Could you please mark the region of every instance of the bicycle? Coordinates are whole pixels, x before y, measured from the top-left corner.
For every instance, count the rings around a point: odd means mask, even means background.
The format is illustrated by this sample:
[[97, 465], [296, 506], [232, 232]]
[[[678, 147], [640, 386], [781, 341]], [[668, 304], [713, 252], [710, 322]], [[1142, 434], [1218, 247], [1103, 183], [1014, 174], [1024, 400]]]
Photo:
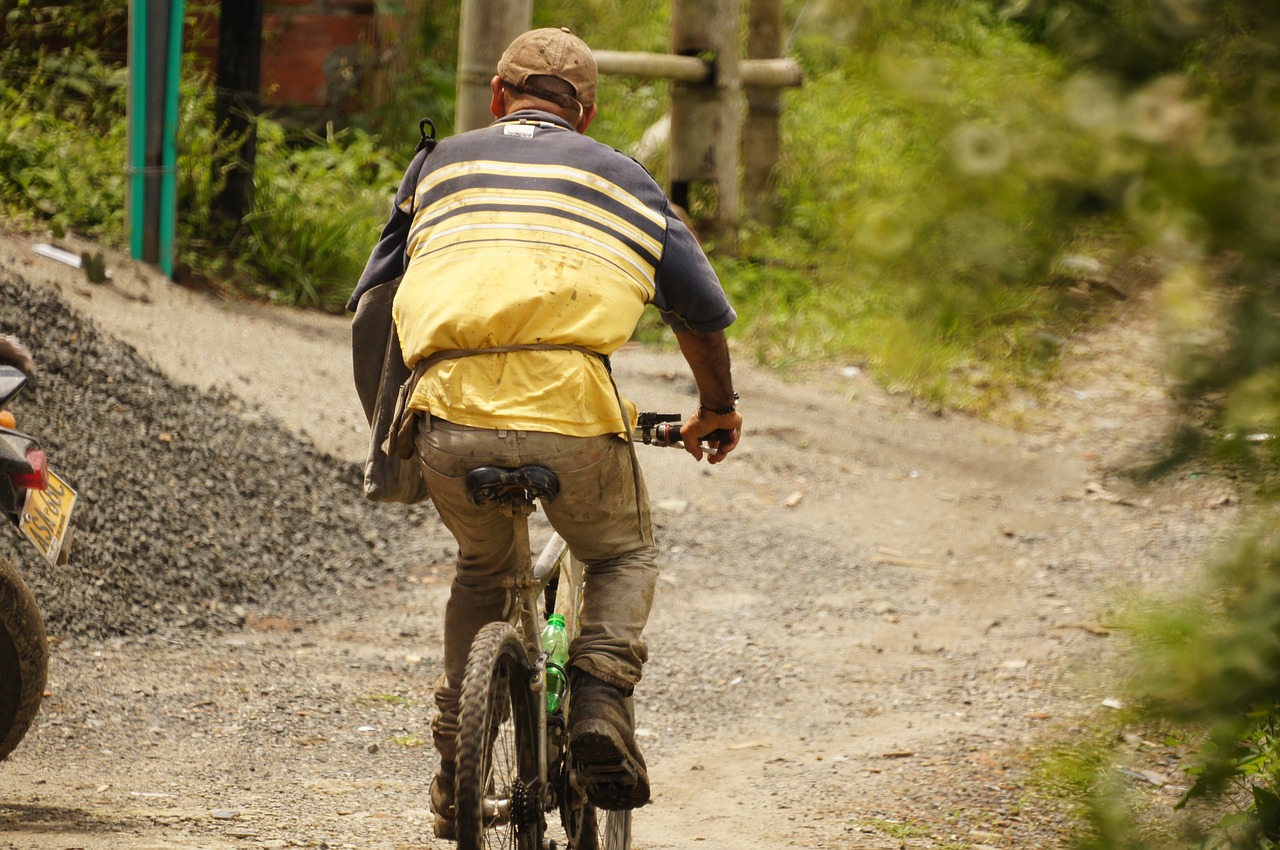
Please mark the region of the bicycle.
[[[480, 630], [471, 646], [462, 687], [455, 768], [455, 806], [458, 848], [468, 850], [499, 846], [527, 850], [557, 850], [557, 840], [548, 834], [546, 815], [557, 811], [567, 850], [629, 850], [631, 838], [631, 811], [604, 811], [603, 823], [574, 772], [566, 722], [572, 695], [567, 686], [557, 710], [548, 713], [546, 697], [547, 658], [539, 639], [548, 615], [563, 614], [570, 639], [576, 636], [584, 586], [583, 566], [569, 555], [565, 541], [554, 531], [535, 562], [531, 556], [528, 518], [536, 509], [536, 501], [550, 502], [557, 494], [558, 480], [552, 470], [533, 465], [513, 468], [490, 466], [473, 469], [466, 477], [468, 493], [476, 506], [494, 504], [514, 523], [517, 551], [523, 555], [514, 580], [519, 601], [509, 619], [490, 623]], [[681, 446], [676, 415], [641, 413], [633, 439], [649, 445]], [[718, 431], [703, 438], [709, 442], [727, 438]]]

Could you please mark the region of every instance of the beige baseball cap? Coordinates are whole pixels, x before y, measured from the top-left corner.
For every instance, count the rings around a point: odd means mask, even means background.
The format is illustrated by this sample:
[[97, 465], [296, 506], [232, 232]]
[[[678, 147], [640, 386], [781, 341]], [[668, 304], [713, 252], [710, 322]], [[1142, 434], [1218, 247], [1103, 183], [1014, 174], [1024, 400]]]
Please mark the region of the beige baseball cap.
[[496, 72], [503, 81], [518, 86], [526, 86], [530, 77], [542, 75], [559, 78], [573, 87], [576, 99], [586, 108], [594, 104], [598, 75], [597, 65], [590, 48], [567, 27], [535, 29], [524, 33], [511, 42], [499, 61]]

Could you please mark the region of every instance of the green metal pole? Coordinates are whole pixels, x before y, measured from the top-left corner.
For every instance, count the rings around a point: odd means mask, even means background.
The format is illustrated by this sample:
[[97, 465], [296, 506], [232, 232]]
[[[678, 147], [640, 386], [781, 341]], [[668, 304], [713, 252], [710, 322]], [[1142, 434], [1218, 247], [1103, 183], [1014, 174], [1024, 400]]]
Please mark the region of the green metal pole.
[[129, 189], [127, 199], [131, 258], [142, 259], [145, 224], [146, 126], [147, 82], [147, 34], [148, 0], [131, 0], [129, 22], [128, 162], [127, 167]]
[[176, 146], [181, 70], [184, 0], [172, 0], [167, 56], [161, 167], [161, 181], [159, 211], [159, 259], [161, 271], [168, 277], [172, 279], [175, 254], [176, 207]]

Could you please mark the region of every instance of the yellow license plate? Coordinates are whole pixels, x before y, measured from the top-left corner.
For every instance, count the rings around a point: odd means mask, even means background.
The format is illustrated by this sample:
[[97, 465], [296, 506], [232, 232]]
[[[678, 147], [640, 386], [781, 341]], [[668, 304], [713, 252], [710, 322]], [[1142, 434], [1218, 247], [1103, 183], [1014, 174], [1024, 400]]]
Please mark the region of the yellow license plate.
[[48, 486], [46, 490], [30, 490], [20, 518], [19, 527], [51, 565], [58, 566], [60, 553], [67, 544], [71, 528], [70, 519], [77, 496], [76, 492], [50, 469], [48, 475]]

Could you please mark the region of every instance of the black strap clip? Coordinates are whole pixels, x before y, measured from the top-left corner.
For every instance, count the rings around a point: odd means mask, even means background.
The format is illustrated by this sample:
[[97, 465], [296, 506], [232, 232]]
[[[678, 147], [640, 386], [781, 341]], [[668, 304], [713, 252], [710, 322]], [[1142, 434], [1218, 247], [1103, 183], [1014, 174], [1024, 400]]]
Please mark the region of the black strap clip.
[[420, 152], [425, 149], [429, 152], [434, 148], [437, 142], [437, 131], [434, 122], [428, 118], [424, 118], [419, 122], [420, 137], [420, 141], [414, 153]]

